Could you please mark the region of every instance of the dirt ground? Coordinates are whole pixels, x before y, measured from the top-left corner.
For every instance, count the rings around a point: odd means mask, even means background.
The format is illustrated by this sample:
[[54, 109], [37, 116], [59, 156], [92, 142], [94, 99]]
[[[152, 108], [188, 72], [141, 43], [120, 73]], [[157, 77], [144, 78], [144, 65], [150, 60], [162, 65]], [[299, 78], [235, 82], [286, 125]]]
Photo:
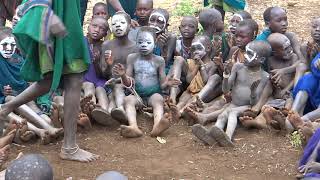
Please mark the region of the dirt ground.
[[[20, 146], [13, 146], [10, 157], [12, 160], [18, 152], [31, 153], [40, 153], [50, 161], [54, 168], [55, 179], [61, 180], [71, 177], [76, 180], [84, 179], [91, 180], [106, 171], [115, 170], [122, 172], [131, 179], [153, 179], [157, 180], [168, 179], [227, 179], [243, 180], [251, 179], [255, 180], [264, 179], [294, 179], [296, 172], [296, 164], [303, 150], [293, 148], [290, 144], [288, 138], [280, 135], [273, 131], [267, 130], [261, 131], [239, 128], [236, 132], [234, 141], [236, 145], [235, 149], [222, 148], [215, 145], [212, 147], [206, 146], [199, 142], [191, 133], [191, 129], [182, 121], [172, 126], [163, 136], [167, 142], [161, 145], [156, 139], [149, 136], [153, 122], [139, 117], [139, 124], [146, 133], [144, 137], [133, 139], [126, 139], [121, 137], [118, 128], [109, 129], [99, 126], [94, 126], [93, 130], [85, 133], [82, 129], [78, 134], [79, 146], [101, 156], [99, 160], [88, 164], [75, 162], [63, 161], [58, 158], [58, 153], [61, 146], [61, 141], [54, 144], [44, 146], [34, 142]], [[249, 10], [258, 21], [263, 28], [262, 16], [263, 10], [267, 7], [273, 5], [279, 5], [287, 8], [290, 29], [299, 35], [301, 39], [307, 39], [309, 35], [309, 23], [311, 18], [319, 14], [315, 9], [319, 4], [318, 0], [291, 1], [271, 0], [249, 0]], [[155, 6], [166, 8], [171, 12], [179, 1], [167, 0], [155, 0]], [[171, 19], [172, 24], [171, 29], [176, 31], [178, 16]], [[86, 23], [88, 22], [93, 2], [90, 2]], [[287, 6], [293, 2], [297, 2], [294, 6]], [[200, 4], [199, 0], [195, 3]]]

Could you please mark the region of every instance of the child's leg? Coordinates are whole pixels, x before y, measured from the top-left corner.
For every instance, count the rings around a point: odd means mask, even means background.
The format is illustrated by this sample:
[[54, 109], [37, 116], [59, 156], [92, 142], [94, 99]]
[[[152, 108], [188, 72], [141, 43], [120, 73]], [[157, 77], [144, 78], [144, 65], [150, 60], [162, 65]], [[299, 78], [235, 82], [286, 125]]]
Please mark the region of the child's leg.
[[28, 108], [29, 107], [35, 112], [41, 116], [39, 117], [42, 117], [47, 123], [51, 125], [52, 123], [52, 121], [49, 116], [48, 116], [42, 112], [40, 108], [36, 105], [35, 101], [31, 101], [27, 103]]
[[114, 96], [116, 107], [117, 108], [112, 109], [111, 114], [112, 117], [117, 120], [123, 124], [125, 124], [127, 122], [127, 118], [126, 113], [124, 107], [124, 100], [125, 96], [124, 89], [122, 85], [123, 84], [116, 84], [114, 88], [113, 89]]
[[134, 95], [130, 95], [126, 97], [125, 96], [125, 100], [124, 107], [125, 105], [126, 114], [128, 118], [129, 126], [123, 125], [119, 126], [121, 127], [121, 135], [125, 137], [130, 138], [139, 137], [143, 135], [142, 131], [139, 129], [137, 124], [136, 117], [136, 107], [138, 104], [139, 103], [137, 99]]
[[95, 95], [96, 93], [97, 102], [99, 103], [97, 103], [102, 109], [107, 110], [108, 110], [109, 100], [108, 101], [108, 96], [104, 88], [102, 87], [97, 87], [96, 90]]
[[297, 112], [301, 115], [302, 115], [308, 99], [308, 95], [306, 91], [299, 91], [296, 96], [293, 103], [292, 108], [291, 110], [295, 112]]
[[297, 67], [296, 66], [296, 71], [294, 79], [294, 86], [296, 86], [296, 85], [301, 77], [302, 77], [307, 70], [308, 69], [306, 64], [304, 63], [299, 63]]
[[116, 106], [114, 97], [113, 92], [109, 94], [108, 97], [109, 101], [108, 110], [107, 110], [110, 114], [113, 108], [114, 109]]
[[219, 75], [215, 74], [215, 75], [210, 76], [206, 84], [203, 88], [198, 94], [199, 98], [205, 102], [208, 102], [220, 95], [222, 94], [221, 87], [221, 77]]
[[232, 108], [231, 112], [229, 113], [228, 120], [227, 124], [226, 133], [231, 140], [232, 138], [232, 137], [236, 128], [238, 122], [237, 118], [238, 120], [238, 115], [242, 112], [243, 112], [249, 108], [249, 106], [239, 106], [241, 107]]
[[219, 129], [223, 130], [227, 123], [228, 118], [229, 114], [229, 110], [230, 111], [232, 107], [231, 105], [232, 104], [228, 105], [218, 117], [216, 122], [214, 126], [218, 127]]
[[179, 99], [179, 101], [177, 105], [178, 110], [181, 112], [182, 112], [184, 108], [187, 104], [187, 103], [192, 96], [189, 91], [190, 90], [187, 90], [183, 92]]
[[169, 128], [170, 124], [170, 122], [168, 118], [168, 115], [164, 115], [164, 107], [163, 109], [164, 100], [162, 96], [160, 94], [156, 93], [157, 94], [153, 94], [149, 99], [147, 103], [153, 107], [154, 120], [154, 124], [153, 128], [151, 132], [151, 136], [155, 137], [159, 135], [164, 131]]
[[95, 105], [97, 102], [95, 95], [96, 94], [95, 85], [93, 83], [89, 82], [83, 82], [82, 84], [82, 88], [84, 93], [84, 97], [92, 96], [90, 97], [92, 97], [92, 101], [93, 101]]
[[[168, 76], [173, 76], [173, 78], [179, 79], [181, 78], [181, 74], [183, 70], [187, 72], [188, 71], [184, 69], [188, 69], [188, 66], [185, 59], [181, 57], [177, 57], [174, 59], [174, 63], [172, 67]], [[180, 91], [178, 87], [173, 87], [171, 88], [170, 89], [170, 97], [172, 100], [175, 105], [176, 103], [176, 99]]]
[[223, 106], [221, 109], [220, 109], [207, 114], [199, 112], [197, 112], [193, 109], [189, 107], [188, 107], [184, 110], [185, 114], [185, 119], [189, 121], [189, 125], [197, 124], [201, 124], [203, 125], [209, 122], [213, 122], [213, 121], [217, 120], [218, 117], [224, 110]]
[[97, 156], [87, 151], [85, 151], [79, 148], [76, 142], [76, 138], [77, 124], [78, 116], [80, 109], [80, 99], [81, 89], [82, 81], [81, 83], [82, 74], [69, 74], [64, 76], [64, 86], [65, 90], [64, 103], [64, 119], [63, 123], [65, 127], [63, 144], [61, 150], [60, 157], [63, 159], [79, 161], [83, 162], [87, 162], [92, 161], [97, 159]]

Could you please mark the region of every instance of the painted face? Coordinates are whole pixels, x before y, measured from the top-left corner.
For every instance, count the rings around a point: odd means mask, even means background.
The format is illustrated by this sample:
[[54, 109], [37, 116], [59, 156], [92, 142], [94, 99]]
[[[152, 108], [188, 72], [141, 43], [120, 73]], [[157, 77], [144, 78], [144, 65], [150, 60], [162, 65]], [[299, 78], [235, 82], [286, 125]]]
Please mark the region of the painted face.
[[271, 31], [274, 33], [276, 32], [284, 34], [287, 30], [288, 24], [286, 12], [283, 9], [279, 8], [275, 8], [271, 10], [270, 21], [268, 25]]
[[205, 47], [202, 42], [198, 41], [193, 41], [195, 42], [192, 42], [191, 48], [192, 58], [196, 60], [200, 60], [201, 59], [206, 55], [206, 51]]
[[289, 60], [289, 58], [290, 60], [293, 54], [293, 49], [292, 47], [289, 39], [287, 39], [283, 45], [282, 49], [283, 53], [283, 59]]
[[90, 24], [88, 29], [88, 33], [91, 38], [95, 40], [99, 40], [103, 38], [107, 33], [108, 29], [107, 24], [107, 22], [100, 18], [95, 18], [97, 19], [93, 19]]
[[16, 42], [14, 38], [15, 37], [10, 36], [8, 37], [7, 37], [0, 41], [0, 52], [3, 57], [7, 59], [11, 58], [12, 56], [15, 52], [16, 48]]
[[253, 66], [257, 64], [258, 62], [259, 64], [258, 59], [258, 53], [252, 49], [251, 49], [249, 45], [246, 46], [246, 51], [244, 55], [245, 59], [244, 65], [245, 64], [247, 66]]
[[125, 17], [123, 16], [125, 15], [117, 14], [112, 17], [112, 31], [115, 35], [117, 37], [121, 37], [127, 34], [129, 29], [129, 25]]
[[139, 33], [139, 34], [137, 38], [137, 44], [139, 51], [142, 55], [148, 55], [152, 53], [153, 53], [153, 52], [155, 45], [154, 38], [151, 33], [146, 32], [143, 32]]
[[311, 35], [314, 40], [314, 41], [319, 42], [320, 42], [320, 18], [316, 18], [318, 19], [314, 19], [312, 22], [311, 31]]
[[197, 31], [197, 25], [195, 21], [194, 20], [185, 18], [186, 19], [183, 19], [180, 26], [179, 27], [181, 35], [185, 38], [193, 38], [195, 35]]
[[148, 21], [151, 13], [153, 9], [151, 2], [144, 2], [146, 3], [139, 2], [141, 3], [137, 3], [136, 12], [136, 16], [140, 19], [138, 20], [144, 21]]
[[93, 17], [102, 17], [106, 19], [108, 17], [108, 13], [105, 8], [106, 7], [101, 6], [97, 6], [94, 8]]
[[158, 12], [155, 12], [150, 15], [149, 22], [148, 21], [149, 27], [150, 27], [155, 29], [157, 34], [161, 32], [163, 32], [166, 27], [167, 23], [166, 19], [164, 15]]
[[231, 33], [234, 34], [235, 34], [237, 25], [242, 21], [243, 21], [243, 17], [242, 16], [238, 14], [234, 14], [230, 20], [229, 23], [229, 27], [228, 27]]
[[237, 27], [235, 36], [236, 38], [236, 44], [239, 48], [244, 49], [248, 43], [252, 41], [253, 38], [251, 32], [249, 31], [251, 31], [250, 27], [244, 26], [240, 27]]

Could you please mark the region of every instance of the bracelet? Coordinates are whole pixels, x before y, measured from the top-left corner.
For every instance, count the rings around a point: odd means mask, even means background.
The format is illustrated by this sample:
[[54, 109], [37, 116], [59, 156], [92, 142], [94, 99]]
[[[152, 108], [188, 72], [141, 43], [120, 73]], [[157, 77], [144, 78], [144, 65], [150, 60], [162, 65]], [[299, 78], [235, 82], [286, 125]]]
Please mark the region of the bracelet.
[[133, 84], [133, 79], [131, 77], [127, 77], [129, 78], [131, 83], [130, 82], [130, 86], [128, 86], [124, 85], [122, 78], [119, 79], [121, 79], [121, 83], [125, 88], [130, 89], [132, 88], [134, 83]]

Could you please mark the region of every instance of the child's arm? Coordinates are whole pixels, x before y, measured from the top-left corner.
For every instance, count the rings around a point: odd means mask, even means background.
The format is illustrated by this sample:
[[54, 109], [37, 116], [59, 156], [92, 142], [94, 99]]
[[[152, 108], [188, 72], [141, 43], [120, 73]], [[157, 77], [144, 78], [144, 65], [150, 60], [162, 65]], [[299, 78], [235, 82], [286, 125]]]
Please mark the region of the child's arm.
[[104, 42], [101, 49], [102, 49], [100, 58], [99, 67], [100, 65], [101, 75], [105, 78], [110, 78], [112, 75], [112, 66], [113, 62], [112, 55], [112, 51], [108, 49], [108, 42]]
[[172, 60], [174, 56], [174, 53], [176, 45], [176, 36], [172, 34], [166, 34], [164, 33], [159, 35], [158, 40], [160, 44], [162, 51], [162, 55], [161, 55], [164, 59], [166, 63]]
[[296, 34], [295, 34], [291, 32], [290, 33], [286, 33], [286, 35], [291, 42], [293, 49], [294, 53], [298, 56], [298, 60], [301, 62], [306, 63], [306, 60], [301, 51], [300, 44]]
[[[235, 63], [232, 67], [231, 73], [229, 73], [227, 69], [228, 69], [227, 65], [225, 66], [225, 70], [223, 74], [222, 90], [224, 94], [225, 93], [226, 93], [230, 91], [236, 79], [237, 73], [239, 69], [243, 67], [243, 64], [239, 63]], [[230, 63], [232, 62], [227, 62]]]
[[293, 60], [294, 63], [290, 66], [284, 68], [271, 70], [272, 78], [276, 84], [277, 83], [280, 81], [282, 75], [291, 73], [295, 72], [297, 67], [300, 63], [302, 61], [298, 60], [298, 59], [297, 55], [294, 55]]
[[196, 75], [200, 69], [200, 65], [198, 64], [196, 64], [193, 69], [190, 69], [189, 67], [188, 72], [186, 78], [187, 83], [190, 84], [193, 79]]
[[123, 65], [119, 63], [114, 66], [113, 69], [114, 74], [121, 77], [121, 80], [124, 86], [128, 87], [132, 87], [134, 82], [133, 83], [133, 79], [131, 78], [133, 75], [133, 64], [134, 56], [133, 54], [129, 54], [127, 58], [127, 68], [125, 69], [124, 65]]
[[181, 82], [179, 79], [173, 78], [173, 73], [170, 77], [166, 78], [165, 69], [165, 60], [161, 57], [157, 57], [157, 61], [159, 64], [159, 73], [160, 83], [161, 89], [164, 89], [170, 87], [178, 86], [182, 83]]
[[217, 70], [217, 69], [216, 65], [212, 62], [210, 62], [204, 65], [200, 66], [200, 73], [204, 84], [206, 84], [210, 76], [214, 75]]

